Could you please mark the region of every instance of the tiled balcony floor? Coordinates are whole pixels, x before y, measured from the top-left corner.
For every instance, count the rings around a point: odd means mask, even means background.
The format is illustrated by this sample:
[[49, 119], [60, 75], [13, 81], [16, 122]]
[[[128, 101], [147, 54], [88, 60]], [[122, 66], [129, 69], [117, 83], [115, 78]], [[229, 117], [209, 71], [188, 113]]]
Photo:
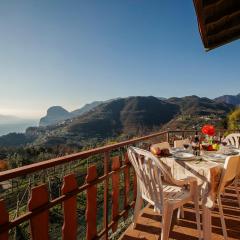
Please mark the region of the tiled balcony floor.
[[[152, 206], [146, 206], [143, 210], [138, 219], [137, 226], [133, 230], [131, 225], [119, 239], [123, 240], [146, 239], [153, 240], [159, 239], [161, 231], [161, 224], [160, 222], [161, 218], [158, 214], [154, 213]], [[228, 234], [229, 240], [240, 239], [240, 209], [237, 203], [236, 195], [232, 188], [228, 188], [224, 197], [223, 200], [224, 211]], [[177, 221], [173, 220], [172, 228], [170, 234], [170, 239], [189, 240], [198, 240], [198, 231], [196, 230], [196, 226], [195, 215], [191, 204], [187, 204], [184, 208], [185, 215], [184, 218]], [[212, 240], [223, 239], [221, 228], [220, 218], [217, 206], [212, 212]], [[176, 213], [173, 219], [175, 219]]]

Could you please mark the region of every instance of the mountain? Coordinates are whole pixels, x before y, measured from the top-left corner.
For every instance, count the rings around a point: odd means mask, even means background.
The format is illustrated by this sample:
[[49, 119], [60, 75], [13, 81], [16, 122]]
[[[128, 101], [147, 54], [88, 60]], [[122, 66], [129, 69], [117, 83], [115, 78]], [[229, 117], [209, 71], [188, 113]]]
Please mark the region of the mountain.
[[39, 126], [44, 126], [53, 125], [70, 118], [72, 117], [72, 114], [63, 108], [64, 107], [58, 106], [52, 106], [54, 107], [50, 107], [47, 111], [47, 115], [46, 116], [41, 118], [39, 124]]
[[224, 103], [231, 104], [235, 106], [240, 106], [240, 93], [236, 95], [225, 95], [215, 98], [214, 100], [219, 103]]
[[69, 119], [79, 116], [91, 110], [96, 107], [102, 103], [104, 103], [101, 101], [94, 101], [94, 102], [84, 105], [82, 108], [74, 110], [75, 111], [69, 112], [67, 110], [60, 106], [53, 106], [48, 109], [47, 112], [46, 116], [41, 118], [39, 122], [39, 126], [43, 127], [57, 124]]
[[78, 144], [82, 141], [86, 141], [90, 139], [104, 139], [114, 137], [121, 135], [133, 136], [139, 134], [151, 131], [156, 128], [158, 129], [177, 115], [180, 111], [178, 106], [174, 104], [166, 102], [150, 96], [151, 97], [136, 97], [122, 98], [106, 102], [101, 104], [93, 110], [67, 121], [63, 124], [56, 126], [49, 126], [45, 128], [45, 133], [38, 134], [38, 139], [34, 142], [37, 144], [51, 145], [56, 143], [60, 144], [73, 143]]
[[[201, 98], [197, 96], [188, 96], [180, 98], [159, 99], [155, 97], [150, 96], [148, 97], [136, 97], [120, 98], [100, 103], [97, 102], [89, 107], [85, 112], [77, 110], [75, 113], [69, 112], [61, 107], [54, 107], [49, 109], [44, 120], [55, 121], [55, 124], [44, 126], [28, 128], [25, 133], [26, 139], [22, 138], [23, 142], [29, 143], [31, 138], [31, 144], [42, 146], [55, 146], [59, 145], [74, 146], [84, 146], [91, 144], [99, 143], [109, 138], [119, 138], [124, 139], [135, 136], [149, 133], [153, 131], [168, 129], [185, 129], [195, 127], [199, 128], [206, 123], [211, 123], [218, 127], [222, 127], [227, 115], [235, 106], [225, 103], [220, 103], [207, 98]], [[6, 135], [4, 141], [8, 141]], [[17, 136], [19, 140], [21, 136]], [[17, 143], [21, 143], [20, 139]], [[58, 120], [61, 118], [61, 122]]]
[[139, 131], [144, 128], [151, 129], [156, 126], [160, 126], [160, 125], [169, 121], [172, 117], [178, 113], [179, 109], [176, 105], [162, 101], [154, 97], [131, 97], [127, 98], [123, 98], [115, 100], [102, 104], [98, 107], [84, 115], [74, 119], [68, 127], [68, 130], [73, 133], [78, 132], [82, 134], [104, 134], [109, 133], [110, 135], [114, 133], [135, 133]]
[[225, 127], [225, 120], [227, 115], [234, 107], [233, 105], [225, 103], [219, 103], [213, 100], [204, 97], [202, 98], [192, 95], [194, 96], [188, 96], [180, 98], [170, 98], [166, 100], [169, 102], [178, 105], [180, 109], [180, 114], [176, 117], [171, 120], [171, 121], [164, 125], [162, 129], [190, 129], [194, 127], [199, 128], [207, 123], [212, 124], [217, 127], [221, 128]]
[[188, 115], [194, 115], [205, 116], [213, 114], [222, 115], [226, 115], [233, 107], [234, 106], [224, 103], [219, 103], [214, 100], [209, 99], [205, 97], [200, 98], [200, 97], [194, 95], [192, 96], [188, 96], [180, 98], [176, 98], [176, 97], [167, 99], [169, 100], [166, 101], [170, 103], [176, 104], [180, 107], [181, 113], [181, 114]]
[[85, 113], [89, 111], [103, 103], [103, 101], [94, 101], [94, 102], [84, 105], [82, 108], [75, 110], [71, 112], [72, 114], [72, 115], [76, 116], [80, 116]]

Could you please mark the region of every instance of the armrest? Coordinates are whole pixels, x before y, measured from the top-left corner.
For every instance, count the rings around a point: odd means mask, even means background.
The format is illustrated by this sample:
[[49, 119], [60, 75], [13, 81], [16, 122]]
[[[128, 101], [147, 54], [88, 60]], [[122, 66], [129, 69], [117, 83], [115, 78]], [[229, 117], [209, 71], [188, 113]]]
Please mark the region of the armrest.
[[183, 178], [183, 182], [185, 182], [184, 186], [185, 185], [189, 186], [189, 188], [191, 195], [193, 195], [197, 193], [198, 193], [198, 189], [197, 180], [195, 177], [188, 177], [184, 179]]
[[197, 184], [197, 181], [195, 177], [189, 177], [179, 180], [175, 180], [176, 185], [182, 187], [186, 185], [190, 185], [194, 183], [195, 181]]
[[187, 178], [179, 180], [177, 180], [177, 185], [182, 187], [186, 186], [185, 187], [189, 189], [191, 195], [197, 194], [195, 193], [199, 191], [198, 190], [197, 179], [194, 177], [187, 177]]

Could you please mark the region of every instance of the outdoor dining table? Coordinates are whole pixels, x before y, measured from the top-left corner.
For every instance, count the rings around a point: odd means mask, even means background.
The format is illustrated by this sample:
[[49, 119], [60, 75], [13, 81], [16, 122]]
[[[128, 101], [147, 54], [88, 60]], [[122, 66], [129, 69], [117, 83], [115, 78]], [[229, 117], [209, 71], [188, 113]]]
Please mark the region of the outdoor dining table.
[[171, 173], [173, 177], [177, 180], [183, 179], [187, 177], [196, 177], [199, 188], [200, 196], [202, 200], [203, 218], [203, 238], [206, 240], [211, 239], [211, 210], [214, 206], [218, 187], [220, 180], [221, 174], [223, 167], [223, 163], [216, 163], [218, 162], [199, 160], [199, 159], [188, 161], [178, 160], [173, 157], [161, 157], [160, 159]]

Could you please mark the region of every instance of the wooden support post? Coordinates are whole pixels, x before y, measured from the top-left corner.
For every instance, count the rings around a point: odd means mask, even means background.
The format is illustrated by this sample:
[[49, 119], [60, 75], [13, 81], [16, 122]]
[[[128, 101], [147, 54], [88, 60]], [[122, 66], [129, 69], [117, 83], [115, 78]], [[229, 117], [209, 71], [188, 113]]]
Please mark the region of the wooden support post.
[[113, 173], [112, 178], [112, 219], [114, 223], [112, 227], [112, 231], [114, 232], [117, 230], [118, 222], [116, 219], [118, 217], [119, 211], [119, 190], [120, 180], [119, 171], [117, 171], [120, 167], [120, 161], [119, 156], [117, 156], [112, 158], [112, 170], [118, 172]]
[[[64, 216], [64, 223], [62, 227], [62, 239], [65, 240], [71, 239], [72, 240], [77, 239], [77, 197], [75, 194], [74, 196], [63, 202]], [[67, 194], [72, 191], [77, 189], [77, 183], [76, 179], [75, 174], [71, 174], [64, 177], [64, 180], [62, 188], [62, 194]]]
[[[124, 170], [124, 209], [128, 208], [129, 204], [129, 200], [130, 186], [130, 180], [129, 163], [129, 159], [127, 153], [126, 153], [124, 158], [124, 162], [126, 166], [126, 168]], [[124, 216], [125, 221], [126, 220], [128, 216], [128, 211], [127, 211]]]
[[[9, 215], [5, 207], [4, 201], [2, 200], [0, 200], [0, 226], [5, 225], [3, 224], [8, 224], [9, 222]], [[8, 230], [0, 234], [0, 240], [8, 240]]]
[[185, 133], [186, 132], [182, 131], [182, 139], [186, 138], [185, 137]]
[[[87, 227], [86, 238], [87, 240], [91, 240], [95, 238], [97, 235], [97, 187], [94, 185], [87, 188], [87, 202], [86, 217]], [[97, 166], [93, 165], [88, 168], [88, 173], [86, 178], [86, 182], [89, 183], [97, 179], [97, 172], [96, 167]]]
[[108, 238], [108, 197], [109, 181], [108, 174], [109, 172], [109, 152], [105, 152], [104, 155], [104, 175], [107, 175], [107, 176], [104, 182], [104, 228], [106, 232], [105, 231], [104, 239], [107, 240]]
[[[30, 218], [31, 235], [33, 240], [45, 240], [49, 239], [49, 234], [48, 230], [49, 226], [49, 210], [46, 210]], [[28, 204], [29, 211], [35, 212], [34, 211], [39, 208], [43, 206], [49, 202], [49, 197], [48, 193], [47, 186], [46, 184], [43, 184], [32, 189], [32, 192], [31, 197]]]
[[166, 132], [166, 142], [169, 142], [170, 138], [169, 140], [169, 132]]

